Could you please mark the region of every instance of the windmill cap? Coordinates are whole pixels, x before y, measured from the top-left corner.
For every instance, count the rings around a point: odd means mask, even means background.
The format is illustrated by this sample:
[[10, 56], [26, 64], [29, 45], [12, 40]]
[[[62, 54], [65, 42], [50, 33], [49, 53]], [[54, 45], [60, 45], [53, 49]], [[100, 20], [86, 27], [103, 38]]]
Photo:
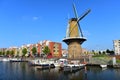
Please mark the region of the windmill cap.
[[70, 21], [77, 21], [77, 18], [71, 18]]

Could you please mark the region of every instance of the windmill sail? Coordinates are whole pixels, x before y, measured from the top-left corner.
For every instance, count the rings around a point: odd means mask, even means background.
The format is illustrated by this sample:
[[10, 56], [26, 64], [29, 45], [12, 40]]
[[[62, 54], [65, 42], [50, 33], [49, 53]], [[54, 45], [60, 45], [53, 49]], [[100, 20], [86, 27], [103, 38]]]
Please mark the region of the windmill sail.
[[69, 23], [67, 26], [66, 34], [66, 38], [69, 37]]
[[73, 8], [75, 16], [76, 17], [71, 18], [68, 23], [66, 33], [66, 38], [63, 39], [63, 43], [64, 41], [68, 46], [68, 58], [71, 59], [78, 59], [82, 58], [83, 52], [82, 51], [82, 47], [81, 46], [83, 42], [87, 40], [85, 37], [83, 37], [82, 31], [80, 26], [79, 21], [83, 19], [90, 11], [89, 9], [87, 12], [86, 12], [80, 17], [78, 17], [77, 12], [77, 11], [74, 4], [73, 3]]

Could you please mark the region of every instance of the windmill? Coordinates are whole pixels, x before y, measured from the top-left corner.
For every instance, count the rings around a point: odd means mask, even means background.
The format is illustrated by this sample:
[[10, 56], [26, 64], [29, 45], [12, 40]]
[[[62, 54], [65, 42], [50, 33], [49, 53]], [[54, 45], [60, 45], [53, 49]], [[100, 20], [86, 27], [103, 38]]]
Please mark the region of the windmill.
[[63, 42], [65, 42], [68, 46], [68, 57], [71, 58], [76, 58], [81, 55], [82, 51], [81, 45], [85, 40], [86, 42], [86, 38], [84, 38], [81, 27], [80, 28], [80, 23], [79, 22], [92, 10], [88, 9], [82, 16], [78, 17], [76, 7], [75, 9], [75, 4], [73, 4], [73, 7], [75, 18], [72, 18], [70, 19], [68, 24], [66, 36], [63, 40]]
[[91, 10], [89, 8], [82, 16], [78, 17], [77, 11], [75, 5], [76, 4], [73, 4], [73, 8], [76, 20], [76, 22], [74, 26], [70, 32], [69, 31], [69, 36], [73, 30], [76, 26], [76, 24], [79, 28], [81, 36], [80, 34], [80, 36], [83, 37], [84, 37], [82, 31], [81, 27], [80, 26], [79, 21], [83, 19]]

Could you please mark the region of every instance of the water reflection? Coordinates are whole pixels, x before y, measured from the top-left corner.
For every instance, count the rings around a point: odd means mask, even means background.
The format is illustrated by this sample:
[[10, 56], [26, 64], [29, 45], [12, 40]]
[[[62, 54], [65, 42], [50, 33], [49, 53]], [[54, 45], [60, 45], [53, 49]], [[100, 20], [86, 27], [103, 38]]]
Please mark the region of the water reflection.
[[112, 69], [108, 68], [104, 70], [102, 68], [98, 67], [84, 67], [86, 68], [75, 72], [66, 72], [68, 73], [60, 71], [58, 69], [42, 70], [37, 70], [37, 68], [35, 67], [29, 66], [28, 63], [23, 63], [25, 62], [21, 63], [19, 62], [17, 63], [13, 62], [15, 63], [5, 62], [0, 62], [0, 80], [119, 80], [120, 78], [120, 69]]

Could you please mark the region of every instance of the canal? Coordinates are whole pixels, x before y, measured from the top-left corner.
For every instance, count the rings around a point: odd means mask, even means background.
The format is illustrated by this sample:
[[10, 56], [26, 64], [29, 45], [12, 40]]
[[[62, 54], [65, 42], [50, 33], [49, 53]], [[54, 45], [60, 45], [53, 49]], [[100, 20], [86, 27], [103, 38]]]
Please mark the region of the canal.
[[99, 67], [92, 67], [88, 66], [90, 67], [87, 66], [85, 71], [85, 69], [82, 69], [76, 72], [65, 72], [67, 73], [58, 70], [58, 69], [42, 70], [38, 70], [34, 67], [28, 65], [28, 63], [21, 62], [23, 63], [18, 62], [14, 63], [16, 62], [11, 63], [9, 62], [0, 62], [0, 80], [120, 80], [120, 69], [116, 69], [110, 68], [102, 69]]

